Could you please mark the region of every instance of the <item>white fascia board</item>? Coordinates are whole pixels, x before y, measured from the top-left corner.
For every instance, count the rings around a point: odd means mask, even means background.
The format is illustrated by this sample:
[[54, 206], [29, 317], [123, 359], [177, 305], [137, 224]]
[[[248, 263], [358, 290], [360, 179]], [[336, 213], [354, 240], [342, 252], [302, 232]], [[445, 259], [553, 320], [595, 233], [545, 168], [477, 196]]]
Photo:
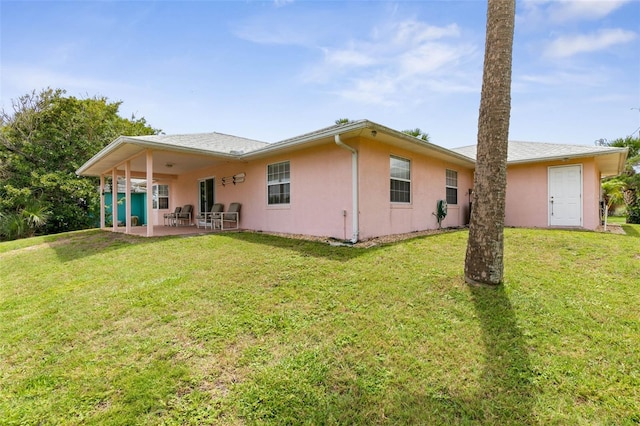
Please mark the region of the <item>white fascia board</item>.
[[623, 154], [621, 162], [623, 163], [626, 161], [626, 157], [628, 150], [627, 148], [613, 148], [606, 151], [596, 151], [579, 153], [541, 157], [530, 158], [508, 161], [507, 165], [518, 164], [523, 164], [541, 162], [587, 158], [610, 155], [613, 154]]
[[448, 149], [406, 134], [368, 120], [360, 120], [336, 126], [332, 126], [321, 130], [271, 144], [262, 148], [242, 154], [241, 159], [248, 159], [255, 156], [267, 155], [271, 152], [275, 152], [294, 147], [325, 138], [330, 138], [332, 144], [334, 136], [339, 135], [344, 136], [350, 133], [354, 134], [363, 132], [365, 130], [380, 132], [401, 139], [405, 141], [442, 154], [448, 156], [453, 157], [472, 166], [475, 165], [475, 161], [468, 157]]

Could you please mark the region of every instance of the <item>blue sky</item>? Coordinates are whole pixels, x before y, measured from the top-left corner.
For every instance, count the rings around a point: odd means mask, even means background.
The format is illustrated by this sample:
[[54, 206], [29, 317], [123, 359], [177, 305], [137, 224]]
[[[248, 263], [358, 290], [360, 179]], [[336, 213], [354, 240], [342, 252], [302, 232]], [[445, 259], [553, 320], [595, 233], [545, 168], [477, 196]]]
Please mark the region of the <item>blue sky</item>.
[[[134, 113], [168, 134], [214, 131], [273, 142], [332, 125], [337, 118], [369, 119], [398, 130], [418, 127], [429, 134], [433, 142], [448, 148], [476, 144], [486, 21], [486, 3], [482, 1], [265, 1], [0, 1], [0, 100], [4, 109], [11, 109], [11, 99], [47, 87], [66, 89], [68, 94], [80, 97], [103, 96], [123, 103], [120, 110], [124, 117]], [[640, 0], [572, 1], [518, 0], [514, 48], [510, 139], [592, 145], [599, 138], [613, 139], [631, 134], [640, 126]]]

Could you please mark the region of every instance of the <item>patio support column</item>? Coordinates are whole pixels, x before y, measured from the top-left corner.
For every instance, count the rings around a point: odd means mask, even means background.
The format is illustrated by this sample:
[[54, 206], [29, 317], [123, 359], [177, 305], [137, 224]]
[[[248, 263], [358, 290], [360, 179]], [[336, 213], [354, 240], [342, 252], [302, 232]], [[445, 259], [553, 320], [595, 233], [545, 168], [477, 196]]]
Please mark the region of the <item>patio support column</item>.
[[146, 190], [146, 214], [147, 218], [146, 222], [147, 230], [147, 237], [152, 237], [153, 235], [154, 221], [152, 217], [153, 207], [152, 193], [153, 181], [153, 154], [151, 150], [146, 150], [146, 183], [147, 181]]
[[117, 170], [115, 167], [112, 171], [112, 181], [111, 185], [112, 201], [112, 228], [114, 232], [117, 231], [118, 223], [118, 212], [117, 199], [118, 193], [117, 174]]
[[131, 196], [131, 164], [129, 160], [125, 164], [125, 199], [126, 207], [125, 212], [126, 224], [126, 228], [125, 232], [130, 235], [131, 231]]
[[99, 189], [100, 199], [100, 221], [99, 225], [100, 229], [104, 229], [106, 228], [105, 221], [105, 178], [104, 174], [100, 174], [100, 185]]

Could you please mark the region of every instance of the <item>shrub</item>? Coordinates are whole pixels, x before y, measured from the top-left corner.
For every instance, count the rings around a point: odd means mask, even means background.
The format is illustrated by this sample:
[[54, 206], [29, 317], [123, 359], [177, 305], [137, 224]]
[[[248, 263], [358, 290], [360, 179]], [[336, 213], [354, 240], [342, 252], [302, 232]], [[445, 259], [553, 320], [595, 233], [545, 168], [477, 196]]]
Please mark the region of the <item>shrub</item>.
[[627, 217], [626, 222], [630, 224], [640, 224], [640, 203], [637, 202], [635, 205], [629, 206], [628, 207], [628, 213]]

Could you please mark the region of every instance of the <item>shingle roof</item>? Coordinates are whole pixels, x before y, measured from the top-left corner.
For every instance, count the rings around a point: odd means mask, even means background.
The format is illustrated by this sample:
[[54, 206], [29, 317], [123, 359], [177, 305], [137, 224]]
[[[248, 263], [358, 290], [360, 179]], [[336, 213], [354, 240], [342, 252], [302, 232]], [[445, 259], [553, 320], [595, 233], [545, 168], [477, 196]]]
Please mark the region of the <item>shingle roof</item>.
[[214, 132], [212, 133], [186, 134], [178, 135], [156, 135], [127, 137], [127, 139], [137, 140], [169, 145], [177, 147], [198, 149], [215, 153], [240, 154], [252, 151], [269, 145], [268, 143], [240, 137]]
[[[616, 148], [601, 146], [571, 145], [533, 142], [509, 141], [508, 148], [508, 163], [528, 162], [588, 156], [608, 154], [615, 152], [620, 151], [620, 148]], [[453, 151], [466, 156], [474, 160], [476, 159], [476, 145], [451, 149]]]
[[[97, 176], [125, 161], [138, 155], [146, 149], [181, 152], [190, 155], [201, 155], [241, 160], [271, 155], [282, 150], [293, 149], [315, 143], [326, 143], [336, 135], [349, 136], [358, 136], [367, 129], [371, 137], [389, 144], [415, 150], [421, 153], [450, 161], [459, 162], [466, 166], [472, 166], [476, 156], [476, 146], [470, 146], [454, 149], [448, 149], [404, 134], [395, 130], [367, 120], [358, 120], [344, 124], [331, 126], [274, 143], [269, 143], [215, 132], [207, 133], [172, 135], [122, 136], [108, 145], [88, 161], [76, 172], [80, 175], [90, 175]], [[508, 163], [520, 163], [594, 156], [603, 164], [602, 170], [607, 174], [619, 174], [626, 157], [626, 149], [609, 147], [570, 145], [513, 141], [509, 143]]]

